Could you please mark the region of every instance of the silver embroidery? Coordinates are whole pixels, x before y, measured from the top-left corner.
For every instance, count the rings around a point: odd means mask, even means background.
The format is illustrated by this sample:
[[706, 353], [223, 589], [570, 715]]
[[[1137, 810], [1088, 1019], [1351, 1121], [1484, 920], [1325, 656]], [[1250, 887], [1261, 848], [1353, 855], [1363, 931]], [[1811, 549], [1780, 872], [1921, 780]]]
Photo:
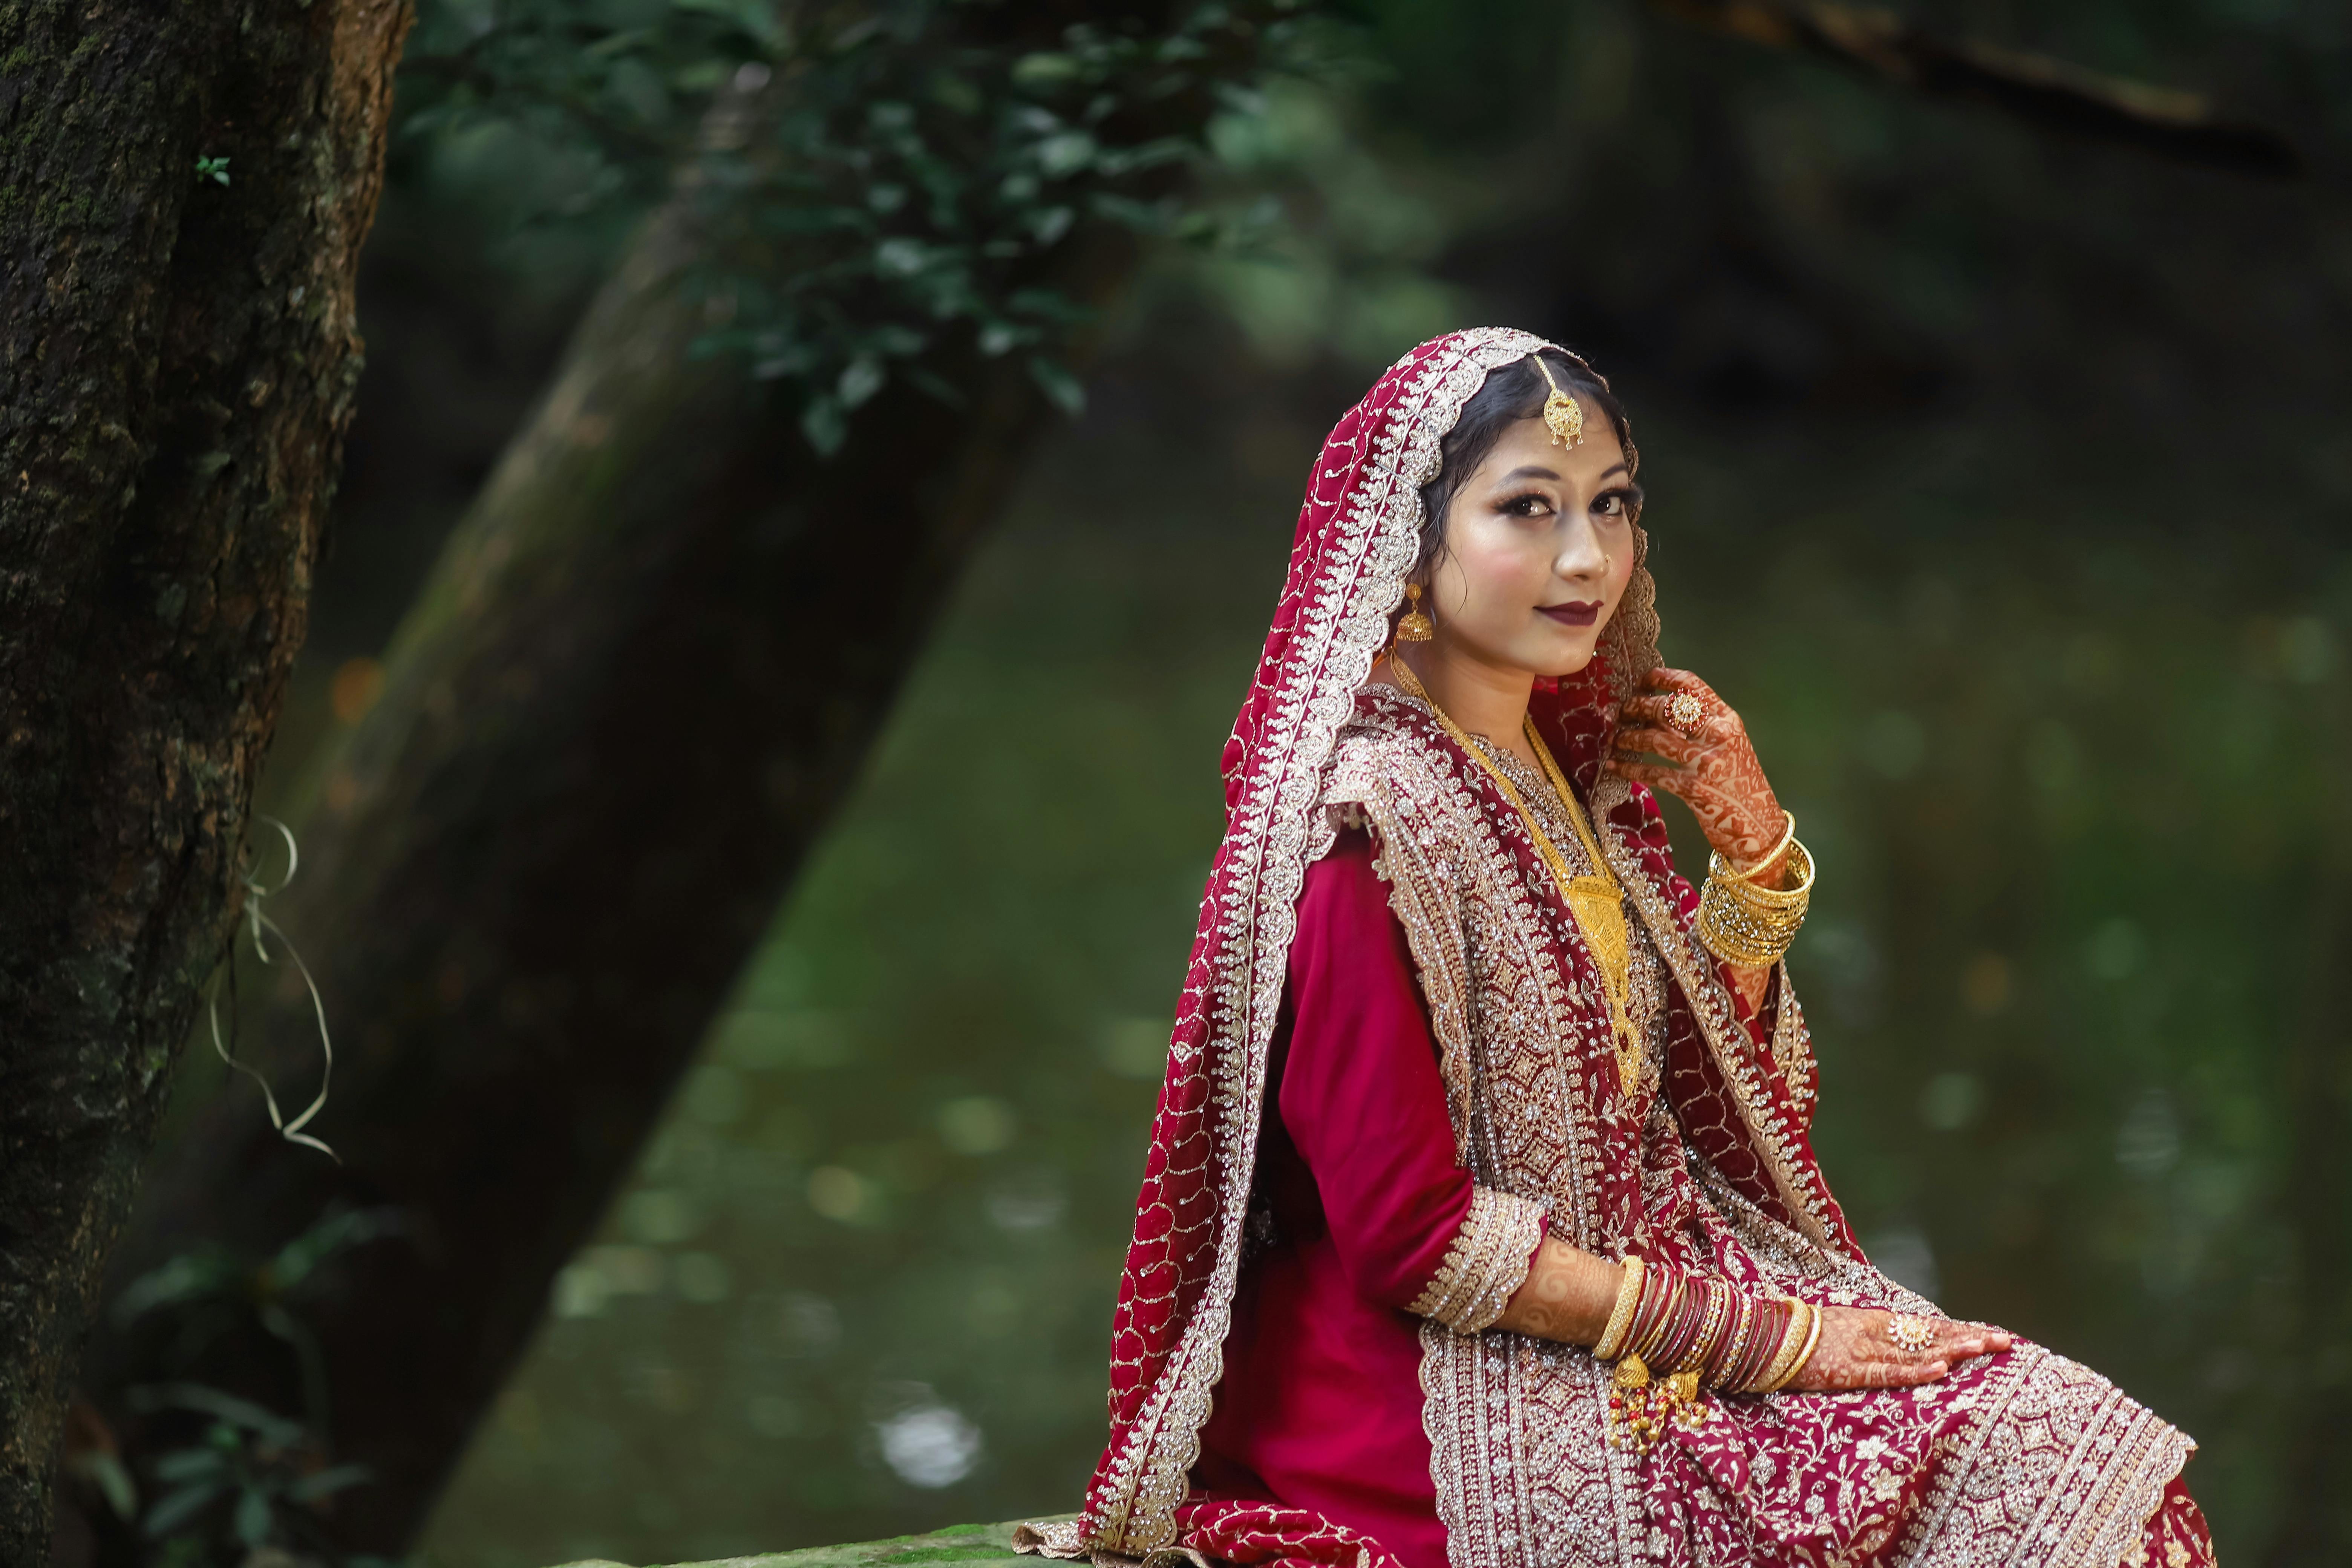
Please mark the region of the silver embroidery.
[[1458, 1334], [1474, 1334], [1489, 1327], [1501, 1315], [1512, 1295], [1528, 1276], [1529, 1259], [1543, 1234], [1543, 1206], [1538, 1203], [1482, 1186], [1474, 1186], [1470, 1209], [1433, 1276], [1408, 1310], [1435, 1321]]
[[[1740, 1451], [1746, 1489], [1727, 1495], [1674, 1443], [1641, 1459], [1606, 1446], [1607, 1372], [1584, 1352], [1496, 1330], [1461, 1335], [1433, 1322], [1422, 1330], [1423, 1417], [1453, 1568], [1547, 1568], [1564, 1563], [1687, 1567], [1772, 1555], [1805, 1561], [1874, 1560], [1911, 1568], [2118, 1568], [2192, 1446], [2093, 1373], [2035, 1346], [1980, 1363], [1973, 1374], [1922, 1389], [1717, 1400], [1706, 1439]], [[1635, 909], [1635, 1020], [1654, 1058], [1632, 1103], [1617, 1096], [1601, 1004], [1555, 957], [1578, 941], [1530, 855], [1507, 852], [1516, 816], [1492, 812], [1445, 746], [1402, 721], [1418, 705], [1373, 692], [1334, 751], [1324, 804], [1369, 824], [1436, 1025], [1463, 1161], [1481, 1185], [1551, 1202], [1551, 1232], [1597, 1251], [1662, 1248], [1752, 1289], [1791, 1291], [1817, 1302], [1934, 1312], [1934, 1307], [1825, 1238], [1773, 1219], [1689, 1146], [1656, 1085], [1669, 1000], [1687, 968], [1716, 994], [1690, 1005], [1705, 1035], [1710, 1000], [1719, 1026], [1742, 1030], [1711, 968], [1659, 950], [1672, 917], [1631, 856], [1611, 855]], [[1781, 1136], [1784, 1163], [1802, 1130], [1750, 1124], [1752, 1143]], [[1569, 831], [1548, 797], [1524, 788], [1545, 830]], [[1808, 1194], [1785, 1171], [1769, 1172], [1794, 1213]], [[1706, 1040], [1719, 1063], [1747, 1063], [1727, 1033]], [[1752, 1076], [1745, 1103], [1765, 1100]]]

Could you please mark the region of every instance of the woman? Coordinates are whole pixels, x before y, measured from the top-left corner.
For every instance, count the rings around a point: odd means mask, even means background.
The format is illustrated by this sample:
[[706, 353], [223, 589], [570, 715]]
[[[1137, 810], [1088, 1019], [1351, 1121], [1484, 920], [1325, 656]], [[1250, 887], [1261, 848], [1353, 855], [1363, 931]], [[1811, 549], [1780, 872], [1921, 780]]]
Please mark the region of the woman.
[[[1077, 1523], [1028, 1530], [1033, 1552], [1437, 1568], [1752, 1563], [2116, 1568], [2210, 1563], [2210, 1538], [2179, 1476], [2192, 1443], [2083, 1367], [1991, 1328], [1952, 1321], [1867, 1264], [1809, 1148], [1815, 1074], [1782, 953], [1801, 921], [1812, 868], [1734, 714], [1696, 676], [1661, 668], [1630, 428], [1605, 383], [1573, 355], [1512, 330], [1440, 338], [1402, 359], [1334, 430], [1311, 477], [1284, 596], [1226, 756], [1228, 814], [1179, 1016], [1114, 1330], [1110, 1439]], [[1702, 892], [1676, 874], [1653, 786], [1688, 801], [1716, 851]]]

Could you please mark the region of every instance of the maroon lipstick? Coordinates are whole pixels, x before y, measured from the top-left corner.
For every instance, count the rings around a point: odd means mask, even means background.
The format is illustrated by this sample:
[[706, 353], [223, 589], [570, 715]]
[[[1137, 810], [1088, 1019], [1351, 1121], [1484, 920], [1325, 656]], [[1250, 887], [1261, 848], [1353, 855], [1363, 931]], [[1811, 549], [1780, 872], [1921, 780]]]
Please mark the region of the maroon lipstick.
[[1565, 626], [1582, 627], [1593, 626], [1602, 607], [1600, 602], [1583, 603], [1571, 601], [1557, 605], [1537, 606], [1538, 612]]

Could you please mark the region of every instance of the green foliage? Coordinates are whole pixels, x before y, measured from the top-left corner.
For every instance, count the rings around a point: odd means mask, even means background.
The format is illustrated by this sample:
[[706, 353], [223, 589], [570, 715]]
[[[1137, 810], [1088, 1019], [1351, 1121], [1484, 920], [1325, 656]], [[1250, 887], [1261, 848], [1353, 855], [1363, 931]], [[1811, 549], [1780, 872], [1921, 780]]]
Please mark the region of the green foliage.
[[301, 1316], [301, 1304], [320, 1285], [321, 1266], [353, 1248], [399, 1233], [403, 1226], [396, 1211], [337, 1209], [266, 1259], [247, 1258], [221, 1247], [208, 1247], [175, 1257], [127, 1286], [110, 1309], [117, 1327], [126, 1329], [154, 1314], [171, 1320], [164, 1358], [168, 1364], [186, 1364], [223, 1335], [249, 1321], [288, 1346], [299, 1363], [311, 1421], [323, 1430], [326, 1401], [316, 1339]]
[[207, 179], [225, 186], [231, 183], [227, 170], [229, 160], [226, 156], [199, 156], [194, 163], [195, 178], [200, 183]]
[[1328, 34], [1309, 21], [1304, 0], [1256, 0], [1108, 10], [1097, 19], [1046, 30], [1009, 5], [972, 0], [907, 0], [864, 5], [774, 5], [767, 0], [675, 0], [671, 5], [523, 0], [489, 11], [449, 0], [425, 19], [413, 66], [438, 89], [408, 117], [409, 133], [461, 136], [514, 121], [571, 146], [583, 162], [567, 208], [649, 193], [679, 168], [709, 238], [689, 281], [711, 326], [696, 352], [739, 355], [755, 378], [780, 384], [801, 402], [805, 436], [822, 452], [839, 447], [852, 415], [896, 378], [959, 403], [954, 364], [1017, 354], [1052, 403], [1075, 414], [1084, 394], [1063, 360], [1087, 309], [1045, 279], [1046, 264], [1097, 225], [1202, 242], [1233, 233], [1186, 193], [1182, 167], [1199, 162], [1210, 113], [1277, 70], [1314, 70], [1329, 53]]
[[152, 1560], [159, 1568], [198, 1568], [242, 1563], [264, 1547], [317, 1544], [319, 1507], [334, 1494], [368, 1479], [361, 1466], [327, 1466], [317, 1440], [299, 1424], [220, 1391], [197, 1384], [169, 1384], [133, 1390], [131, 1405], [142, 1414], [188, 1412], [205, 1418], [194, 1442], [154, 1455], [149, 1468], [160, 1494], [142, 1517], [142, 1532], [160, 1545]]
[[[299, 1421], [194, 1380], [133, 1387], [128, 1400], [143, 1423], [128, 1462], [105, 1450], [91, 1454], [83, 1467], [118, 1516], [139, 1524], [156, 1568], [196, 1568], [243, 1563], [265, 1546], [332, 1556], [320, 1516], [332, 1496], [369, 1479], [362, 1467], [331, 1465], [325, 1444], [327, 1397], [317, 1340], [302, 1315], [303, 1304], [325, 1289], [326, 1265], [358, 1247], [401, 1231], [395, 1211], [336, 1209], [265, 1259], [248, 1258], [215, 1246], [176, 1257], [127, 1286], [111, 1309], [118, 1327], [161, 1326], [163, 1365], [186, 1366], [219, 1340], [242, 1327], [255, 1327], [289, 1347], [299, 1370], [307, 1411]], [[144, 1471], [150, 1500], [142, 1510], [133, 1471]]]

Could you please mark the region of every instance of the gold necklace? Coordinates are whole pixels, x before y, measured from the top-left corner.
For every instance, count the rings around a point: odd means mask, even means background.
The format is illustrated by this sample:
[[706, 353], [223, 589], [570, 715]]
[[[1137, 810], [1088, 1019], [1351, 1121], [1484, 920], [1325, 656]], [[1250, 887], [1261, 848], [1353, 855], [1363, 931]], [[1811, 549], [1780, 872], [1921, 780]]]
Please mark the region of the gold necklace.
[[1528, 714], [1523, 717], [1523, 731], [1596, 873], [1576, 875], [1508, 777], [1436, 703], [1418, 677], [1401, 658], [1389, 659], [1402, 689], [1426, 705], [1444, 731], [1487, 774], [1517, 814], [1536, 847], [1551, 871], [1601, 975], [1614, 1038], [1621, 1089], [1630, 1097], [1640, 1080], [1641, 1045], [1631, 1021], [1627, 999], [1630, 982], [1630, 935], [1623, 909], [1622, 893], [1573, 793]]

